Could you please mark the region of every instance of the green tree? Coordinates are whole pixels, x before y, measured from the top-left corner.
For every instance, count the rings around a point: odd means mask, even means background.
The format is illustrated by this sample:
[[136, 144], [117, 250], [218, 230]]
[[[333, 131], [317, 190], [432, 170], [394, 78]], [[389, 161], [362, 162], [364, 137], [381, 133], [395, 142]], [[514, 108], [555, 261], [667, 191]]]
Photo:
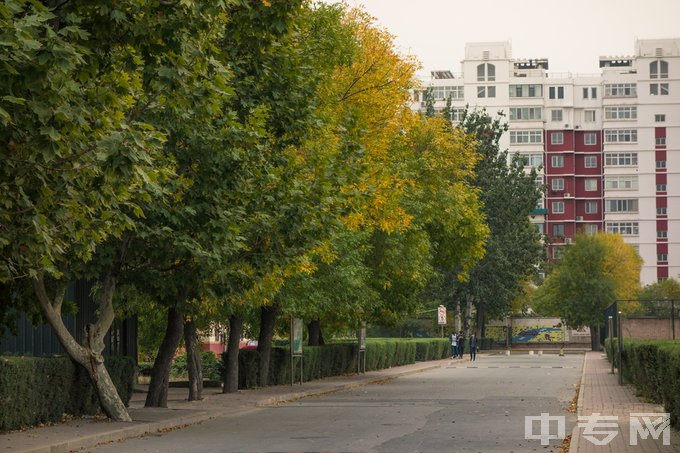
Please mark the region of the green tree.
[[521, 291], [523, 283], [535, 274], [543, 258], [543, 250], [539, 235], [529, 220], [529, 214], [534, 209], [541, 194], [535, 183], [535, 171], [525, 172], [522, 163], [517, 156], [509, 160], [507, 151], [500, 151], [499, 139], [507, 129], [507, 124], [501, 122], [501, 117], [493, 118], [483, 110], [465, 113], [459, 128], [477, 141], [476, 149], [479, 159], [473, 184], [479, 188], [485, 216], [490, 233], [485, 245], [485, 256], [469, 273], [469, 278], [463, 281], [449, 277], [451, 271], [444, 268], [445, 281], [452, 289], [442, 288], [441, 293], [452, 295], [456, 303], [464, 303], [466, 315], [472, 306], [476, 307], [478, 335], [482, 335], [485, 320], [503, 317], [510, 311], [512, 302]]
[[[96, 387], [104, 413], [117, 420], [130, 419], [103, 365], [104, 337], [114, 318], [114, 296], [128, 259], [128, 253], [146, 212], [141, 208], [155, 199], [164, 200], [176, 166], [173, 157], [167, 155], [169, 130], [158, 120], [191, 104], [197, 97], [187, 96], [188, 86], [204, 76], [203, 91], [225, 91], [219, 65], [213, 60], [201, 57], [216, 39], [214, 25], [224, 13], [222, 2], [172, 4], [168, 3], [126, 2], [113, 5], [81, 1], [50, 2], [51, 9], [36, 2], [6, 2], [1, 5], [3, 64], [0, 73], [3, 90], [0, 117], [5, 127], [0, 131], [4, 166], [0, 171], [0, 183], [5, 201], [0, 209], [2, 258], [0, 276], [2, 282], [32, 279], [40, 309], [70, 356], [87, 370]], [[61, 319], [66, 283], [77, 278], [98, 278], [97, 321], [87, 326], [81, 345], [69, 334]]]
[[603, 322], [604, 310], [615, 301], [634, 298], [639, 290], [639, 275], [642, 261], [633, 247], [625, 243], [620, 235], [599, 233], [595, 235], [578, 235], [575, 239], [575, 245], [569, 246], [563, 257], [534, 295], [534, 306], [539, 313], [546, 312], [557, 313], [571, 327], [590, 326], [593, 350], [599, 349], [599, 329]]
[[680, 308], [680, 284], [677, 279], [669, 278], [643, 287], [639, 294], [640, 303], [638, 309], [634, 312], [647, 316], [669, 316], [673, 305]]

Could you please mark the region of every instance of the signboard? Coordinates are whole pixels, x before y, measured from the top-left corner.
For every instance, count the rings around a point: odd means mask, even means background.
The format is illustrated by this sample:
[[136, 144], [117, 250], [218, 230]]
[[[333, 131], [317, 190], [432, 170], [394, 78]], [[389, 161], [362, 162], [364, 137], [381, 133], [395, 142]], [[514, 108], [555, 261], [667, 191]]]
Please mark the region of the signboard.
[[437, 310], [438, 318], [438, 325], [446, 325], [446, 307], [442, 305], [440, 305]]
[[291, 344], [292, 354], [295, 356], [303, 354], [302, 348], [303, 344], [303, 320], [295, 318], [292, 323], [292, 330], [291, 335], [292, 339]]

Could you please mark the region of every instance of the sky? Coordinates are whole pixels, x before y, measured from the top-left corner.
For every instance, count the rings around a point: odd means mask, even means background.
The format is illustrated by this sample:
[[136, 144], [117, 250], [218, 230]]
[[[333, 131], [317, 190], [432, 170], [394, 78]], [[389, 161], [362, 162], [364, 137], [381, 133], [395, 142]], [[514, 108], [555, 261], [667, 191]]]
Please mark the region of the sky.
[[[363, 5], [365, 10], [377, 19], [377, 23], [395, 36], [395, 42], [400, 53], [415, 55], [423, 66], [422, 74], [434, 70], [448, 70], [459, 73], [466, 42], [510, 41], [512, 48], [512, 58], [549, 58], [550, 72], [570, 72], [574, 74], [598, 74], [599, 56], [623, 56], [634, 55], [635, 39], [680, 38], [680, 0], [415, 0], [346, 0], [350, 6]], [[323, 0], [327, 3], [335, 3], [331, 0]]]

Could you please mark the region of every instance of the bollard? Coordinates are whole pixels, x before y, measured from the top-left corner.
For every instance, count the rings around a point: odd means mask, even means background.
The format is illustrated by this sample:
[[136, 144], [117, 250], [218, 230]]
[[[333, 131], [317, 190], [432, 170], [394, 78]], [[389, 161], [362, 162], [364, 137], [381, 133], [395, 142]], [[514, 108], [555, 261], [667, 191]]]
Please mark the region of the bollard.
[[510, 350], [508, 350], [510, 349], [506, 350], [505, 354], [506, 356], [510, 356], [511, 354]]
[[534, 351], [533, 350], [529, 350], [529, 355], [534, 355]]
[[541, 350], [539, 350], [538, 353], [539, 356], [542, 356], [543, 355], [543, 351]]

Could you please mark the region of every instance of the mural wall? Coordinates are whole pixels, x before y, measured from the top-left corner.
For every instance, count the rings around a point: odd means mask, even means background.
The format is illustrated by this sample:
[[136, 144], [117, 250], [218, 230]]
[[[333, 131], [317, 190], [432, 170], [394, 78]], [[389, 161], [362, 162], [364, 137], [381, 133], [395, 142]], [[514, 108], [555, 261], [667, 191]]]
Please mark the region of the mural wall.
[[547, 318], [533, 317], [531, 318], [510, 318], [506, 320], [493, 321], [488, 324], [485, 330], [485, 336], [492, 338], [498, 343], [507, 343], [507, 338], [508, 326], [510, 329], [511, 335], [510, 344], [532, 344], [536, 343], [551, 344], [574, 343], [590, 343], [590, 328], [572, 329], [567, 326], [558, 318]]

